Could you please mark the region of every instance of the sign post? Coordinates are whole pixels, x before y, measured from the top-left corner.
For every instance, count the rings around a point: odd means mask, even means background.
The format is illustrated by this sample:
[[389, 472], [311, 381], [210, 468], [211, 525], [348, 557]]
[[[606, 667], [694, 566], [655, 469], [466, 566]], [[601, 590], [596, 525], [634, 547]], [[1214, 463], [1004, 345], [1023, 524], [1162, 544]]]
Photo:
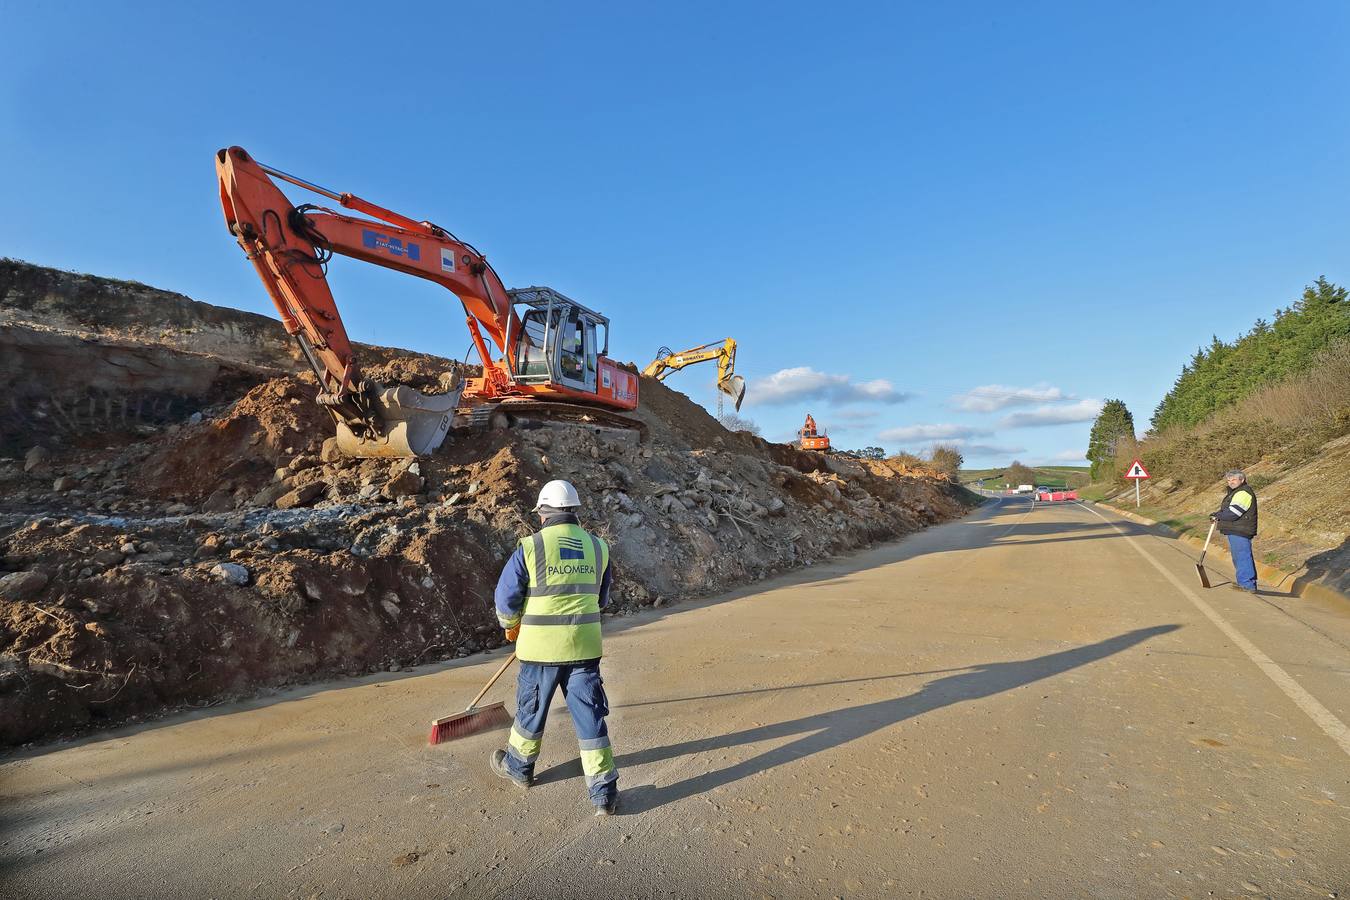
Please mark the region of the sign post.
[[1140, 481], [1151, 477], [1142, 464], [1142, 463], [1137, 457], [1132, 463], [1130, 467], [1124, 475], [1126, 479], [1134, 480], [1136, 492], [1136, 509], [1140, 508]]

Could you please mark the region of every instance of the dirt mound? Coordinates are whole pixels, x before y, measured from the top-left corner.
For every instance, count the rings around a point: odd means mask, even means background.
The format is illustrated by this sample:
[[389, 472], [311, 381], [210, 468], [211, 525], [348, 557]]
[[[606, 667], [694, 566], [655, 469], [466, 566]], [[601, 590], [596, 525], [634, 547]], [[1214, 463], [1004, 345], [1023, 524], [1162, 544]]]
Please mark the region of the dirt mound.
[[[346, 460], [325, 449], [332, 422], [313, 400], [317, 385], [310, 374], [255, 374], [234, 393], [175, 422], [147, 423], [104, 444], [49, 451], [23, 446], [24, 456], [0, 460], [0, 738], [9, 743], [264, 691], [294, 681], [404, 666], [499, 645], [491, 598], [499, 568], [519, 538], [533, 531], [533, 495], [547, 478], [569, 478], [583, 495], [585, 524], [610, 541], [616, 562], [615, 613], [717, 592], [960, 515], [968, 499], [945, 480], [880, 464], [805, 453], [726, 430], [687, 397], [647, 378], [641, 388], [646, 441], [601, 429], [533, 423], [498, 432], [456, 428], [436, 456], [416, 461]], [[370, 377], [435, 390], [453, 363], [432, 357], [367, 354]]]

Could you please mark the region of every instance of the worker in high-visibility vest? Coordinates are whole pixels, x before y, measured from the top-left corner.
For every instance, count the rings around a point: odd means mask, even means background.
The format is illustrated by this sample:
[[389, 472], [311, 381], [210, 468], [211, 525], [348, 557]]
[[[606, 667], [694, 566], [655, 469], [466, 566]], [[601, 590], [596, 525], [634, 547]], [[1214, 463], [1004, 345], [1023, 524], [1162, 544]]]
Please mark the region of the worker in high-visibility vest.
[[504, 567], [495, 592], [496, 613], [509, 641], [515, 641], [520, 667], [517, 688], [517, 709], [506, 750], [494, 750], [490, 763], [495, 773], [522, 788], [530, 787], [541, 746], [548, 710], [555, 690], [561, 688], [575, 726], [588, 795], [598, 817], [615, 813], [618, 800], [617, 775], [606, 722], [608, 703], [600, 673], [601, 643], [601, 609], [607, 606], [612, 577], [607, 543], [581, 528], [577, 515], [581, 503], [576, 490], [569, 482], [554, 479], [541, 488], [536, 507], [542, 526], [538, 532], [522, 539]]
[[1232, 588], [1250, 593], [1258, 593], [1257, 576], [1253, 557], [1252, 542], [1257, 533], [1258, 521], [1258, 506], [1255, 492], [1247, 482], [1243, 471], [1234, 469], [1227, 472], [1224, 477], [1228, 490], [1218, 511], [1209, 517], [1217, 523], [1218, 529], [1226, 538], [1235, 570], [1235, 582]]

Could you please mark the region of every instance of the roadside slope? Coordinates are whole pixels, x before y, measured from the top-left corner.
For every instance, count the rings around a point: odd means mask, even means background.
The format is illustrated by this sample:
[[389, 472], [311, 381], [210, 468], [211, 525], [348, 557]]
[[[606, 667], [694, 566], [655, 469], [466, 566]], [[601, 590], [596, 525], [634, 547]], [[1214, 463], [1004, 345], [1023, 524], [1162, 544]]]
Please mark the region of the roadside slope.
[[[68, 353], [26, 357], [31, 402], [7, 431], [9, 458], [0, 458], [0, 743], [14, 743], [246, 695], [327, 676], [382, 671], [497, 647], [501, 639], [490, 601], [498, 570], [519, 537], [533, 530], [530, 509], [540, 483], [558, 476], [574, 481], [584, 497], [586, 523], [611, 543], [616, 561], [615, 612], [674, 603], [754, 581], [960, 516], [974, 500], [947, 480], [878, 463], [831, 459], [725, 430], [696, 403], [649, 378], [641, 383], [646, 443], [597, 429], [544, 427], [485, 432], [457, 429], [438, 455], [415, 463], [337, 458], [324, 446], [332, 424], [316, 403], [313, 375], [286, 370], [285, 336], [276, 322], [139, 286], [8, 263], [0, 339], [14, 347], [36, 335], [55, 335]], [[371, 377], [434, 389], [455, 364], [434, 356], [361, 348]], [[66, 367], [72, 354], [116, 365], [132, 357], [146, 363], [154, 379], [106, 385], [99, 366]]]

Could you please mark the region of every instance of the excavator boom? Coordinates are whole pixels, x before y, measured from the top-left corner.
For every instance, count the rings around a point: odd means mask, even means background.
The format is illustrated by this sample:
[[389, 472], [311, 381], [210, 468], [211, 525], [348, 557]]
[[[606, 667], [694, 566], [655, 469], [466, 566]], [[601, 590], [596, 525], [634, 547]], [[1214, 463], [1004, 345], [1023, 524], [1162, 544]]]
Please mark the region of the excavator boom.
[[711, 342], [676, 354], [664, 347], [659, 350], [657, 356], [643, 371], [644, 375], [663, 381], [670, 373], [700, 362], [716, 360], [718, 364], [718, 390], [733, 400], [735, 408], [738, 412], [745, 397], [746, 386], [744, 378], [734, 372], [737, 344], [734, 339], [728, 338], [721, 342]]
[[[519, 398], [539, 404], [564, 401], [632, 410], [637, 404], [636, 379], [599, 354], [595, 329], [603, 324], [607, 341], [608, 320], [557, 293], [535, 287], [520, 293], [507, 290], [483, 254], [430, 221], [416, 221], [348, 193], [337, 193], [258, 162], [239, 146], [218, 151], [216, 161], [222, 207], [229, 228], [259, 274], [283, 321], [321, 381], [319, 400], [333, 415], [343, 450], [356, 456], [407, 456], [428, 453], [441, 443], [461, 402], [471, 405]], [[336, 253], [441, 284], [460, 300], [475, 348], [483, 364], [483, 375], [448, 395], [427, 396], [405, 386], [391, 389], [363, 379], [326, 279], [326, 263]], [[313, 205], [293, 206], [276, 185], [273, 178], [313, 191], [371, 219]], [[545, 308], [531, 311], [523, 322], [514, 309], [524, 293], [536, 307], [540, 291], [548, 291]], [[517, 354], [532, 371], [530, 378], [517, 378]], [[504, 356], [495, 362], [490, 341]]]

